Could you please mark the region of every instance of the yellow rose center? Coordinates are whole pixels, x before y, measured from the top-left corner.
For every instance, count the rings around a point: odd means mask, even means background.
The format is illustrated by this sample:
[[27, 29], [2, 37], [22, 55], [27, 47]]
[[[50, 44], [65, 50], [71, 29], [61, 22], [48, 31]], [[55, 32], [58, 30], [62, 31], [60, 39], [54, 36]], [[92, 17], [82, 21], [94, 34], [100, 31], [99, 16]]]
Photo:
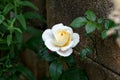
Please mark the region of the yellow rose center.
[[60, 30], [56, 32], [55, 37], [55, 42], [54, 42], [56, 46], [62, 47], [67, 46], [70, 42], [71, 38], [70, 33], [64, 30]]

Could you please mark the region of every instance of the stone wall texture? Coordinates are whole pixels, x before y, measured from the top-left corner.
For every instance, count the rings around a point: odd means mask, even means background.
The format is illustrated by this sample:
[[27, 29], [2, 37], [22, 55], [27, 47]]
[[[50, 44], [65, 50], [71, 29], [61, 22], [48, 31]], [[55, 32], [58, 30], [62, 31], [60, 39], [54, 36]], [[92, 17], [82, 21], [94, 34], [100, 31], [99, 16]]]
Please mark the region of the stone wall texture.
[[[114, 39], [112, 38], [110, 38], [106, 40], [102, 40], [98, 37], [100, 36], [95, 35], [96, 43], [96, 52], [93, 52], [95, 53], [89, 55], [87, 59], [83, 62], [82, 62], [85, 69], [87, 73], [90, 80], [120, 80], [120, 49], [116, 44]], [[49, 28], [55, 24], [60, 23], [64, 23], [65, 25], [69, 25], [75, 17], [83, 16], [84, 12], [89, 9], [89, 10], [93, 10], [97, 15], [98, 17], [102, 17], [106, 18], [112, 8], [112, 5], [111, 0], [48, 0], [46, 1], [47, 7], [47, 23]], [[81, 49], [82, 45], [86, 45], [84, 44], [89, 43], [81, 33], [85, 30], [83, 29], [78, 29], [74, 31], [78, 32], [81, 36], [81, 41], [79, 45], [77, 46], [75, 50], [78, 51]]]
[[[93, 10], [97, 15], [98, 17], [102, 17], [106, 18], [112, 8], [112, 5], [111, 0], [30, 0], [34, 3], [40, 8], [40, 12], [39, 13], [44, 15], [47, 19], [47, 24], [49, 29], [51, 27], [55, 24], [60, 23], [64, 23], [65, 25], [69, 25], [72, 21], [72, 20], [76, 18], [76, 17], [83, 16], [84, 12], [89, 9], [89, 10]], [[105, 40], [102, 40], [98, 37], [100, 36], [95, 35], [96, 43], [96, 52], [95, 52], [92, 54], [88, 55], [87, 59], [84, 62], [80, 62], [80, 64], [82, 63], [82, 65], [85, 69], [89, 78], [89, 80], [120, 80], [120, 49], [115, 42], [116, 41], [112, 38], [109, 38]], [[43, 61], [39, 59], [37, 59], [33, 52], [29, 51], [27, 51], [21, 55], [25, 56], [21, 58], [25, 59], [24, 60], [23, 62], [33, 71], [36, 76], [38, 80], [42, 80], [41, 77], [43, 77], [47, 70], [47, 64]], [[85, 30], [83, 29], [76, 29], [75, 31], [79, 33], [81, 36], [81, 41], [77, 47], [75, 49], [76, 54], [86, 43], [90, 43], [82, 34], [82, 32]], [[33, 63], [35, 64], [31, 64], [31, 62]], [[40, 26], [42, 25], [37, 25]], [[34, 66], [34, 71], [33, 69]]]

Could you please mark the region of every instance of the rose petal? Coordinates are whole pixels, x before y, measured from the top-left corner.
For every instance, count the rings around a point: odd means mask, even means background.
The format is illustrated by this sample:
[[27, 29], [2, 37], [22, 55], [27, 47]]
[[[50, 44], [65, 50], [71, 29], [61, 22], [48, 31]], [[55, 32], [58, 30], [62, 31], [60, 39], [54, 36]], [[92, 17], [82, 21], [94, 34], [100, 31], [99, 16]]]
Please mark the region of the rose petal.
[[61, 47], [61, 50], [64, 51], [68, 50], [68, 49], [72, 48], [72, 47], [74, 44], [74, 42], [72, 41], [69, 43], [70, 44], [64, 47]]
[[44, 41], [46, 41], [48, 39], [53, 39], [53, 34], [51, 29], [48, 29], [44, 31], [42, 35], [43, 42]]
[[74, 47], [79, 43], [80, 39], [79, 34], [77, 33], [73, 33], [73, 41], [74, 43], [72, 47]]
[[65, 26], [61, 23], [59, 24], [57, 24], [52, 27], [52, 32], [56, 32], [57, 30], [65, 28], [63, 27]]
[[45, 42], [46, 47], [52, 51], [57, 51], [61, 48], [55, 46], [52, 41], [54, 40], [50, 39], [47, 39]]
[[71, 27], [65, 26], [64, 30], [68, 31], [72, 36], [73, 32], [73, 31]]
[[73, 51], [72, 49], [69, 49], [65, 51], [58, 50], [57, 53], [58, 54], [61, 56], [66, 57], [71, 55]]
[[59, 24], [57, 24], [52, 27], [52, 31], [54, 35], [55, 35], [57, 31], [63, 29], [61, 30], [66, 30], [67, 31], [71, 34], [73, 34], [73, 32], [72, 28], [71, 28], [67, 26], [65, 26], [61, 23]]

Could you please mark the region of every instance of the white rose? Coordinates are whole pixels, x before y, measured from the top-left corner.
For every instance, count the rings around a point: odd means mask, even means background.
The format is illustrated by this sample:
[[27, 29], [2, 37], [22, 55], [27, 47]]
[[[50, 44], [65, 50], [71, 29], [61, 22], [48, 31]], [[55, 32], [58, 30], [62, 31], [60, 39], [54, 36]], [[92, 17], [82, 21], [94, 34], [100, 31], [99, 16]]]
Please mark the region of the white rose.
[[47, 29], [43, 32], [42, 37], [42, 38], [45, 43], [46, 47], [52, 51], [58, 52], [56, 53], [59, 54], [61, 56], [67, 57], [68, 56], [72, 54], [73, 50], [72, 48], [74, 47], [79, 43], [80, 39], [79, 34], [75, 33], [74, 34], [72, 28], [65, 26], [61, 23], [59, 24], [57, 24], [52, 27], [52, 29]]

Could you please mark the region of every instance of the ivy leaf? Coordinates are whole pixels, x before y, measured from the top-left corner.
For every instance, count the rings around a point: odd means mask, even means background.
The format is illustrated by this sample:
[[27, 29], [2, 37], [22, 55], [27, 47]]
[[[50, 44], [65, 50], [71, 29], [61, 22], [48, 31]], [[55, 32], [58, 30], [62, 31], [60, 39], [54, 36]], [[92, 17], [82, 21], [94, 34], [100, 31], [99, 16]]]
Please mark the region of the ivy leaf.
[[86, 18], [84, 17], [79, 17], [74, 20], [73, 21], [70, 25], [71, 26], [75, 28], [79, 28], [86, 24], [87, 22]]
[[5, 19], [6, 18], [2, 15], [0, 15], [0, 25]]
[[96, 26], [97, 28], [96, 23], [90, 22], [88, 22], [85, 27], [86, 32], [88, 33], [92, 33], [94, 30], [95, 32]]
[[8, 46], [11, 44], [12, 40], [12, 35], [8, 35], [7, 38], [7, 42]]
[[20, 1], [19, 4], [23, 6], [27, 6], [32, 8], [38, 11], [39, 10], [34, 4], [29, 1]]
[[99, 18], [98, 21], [98, 23], [102, 23], [104, 19], [103, 18]]
[[25, 30], [26, 30], [26, 22], [24, 17], [21, 13], [20, 15], [17, 15], [17, 18], [18, 20]]
[[83, 61], [86, 57], [87, 55], [88, 54], [93, 53], [93, 49], [89, 47], [86, 47], [82, 49], [80, 53], [80, 56]]
[[24, 15], [25, 18], [28, 19], [37, 19], [43, 22], [46, 22], [45, 18], [41, 15], [37, 14], [39, 13], [33, 12], [26, 12]]
[[113, 21], [109, 20], [106, 20], [104, 25], [106, 30], [107, 29], [117, 26], [116, 25]]
[[102, 39], [104, 39], [108, 36], [106, 34], [107, 30], [103, 30], [105, 31], [102, 31], [101, 35]]
[[93, 21], [97, 20], [96, 19], [96, 16], [94, 12], [90, 10], [87, 10], [85, 13], [86, 16], [88, 20]]
[[52, 79], [53, 80], [59, 80], [60, 77], [62, 73], [62, 64], [58, 62], [54, 61], [56, 62], [52, 62], [49, 67], [49, 72]]
[[6, 5], [3, 11], [4, 16], [5, 15], [9, 13], [8, 12], [12, 10], [14, 7], [14, 6], [10, 3]]

